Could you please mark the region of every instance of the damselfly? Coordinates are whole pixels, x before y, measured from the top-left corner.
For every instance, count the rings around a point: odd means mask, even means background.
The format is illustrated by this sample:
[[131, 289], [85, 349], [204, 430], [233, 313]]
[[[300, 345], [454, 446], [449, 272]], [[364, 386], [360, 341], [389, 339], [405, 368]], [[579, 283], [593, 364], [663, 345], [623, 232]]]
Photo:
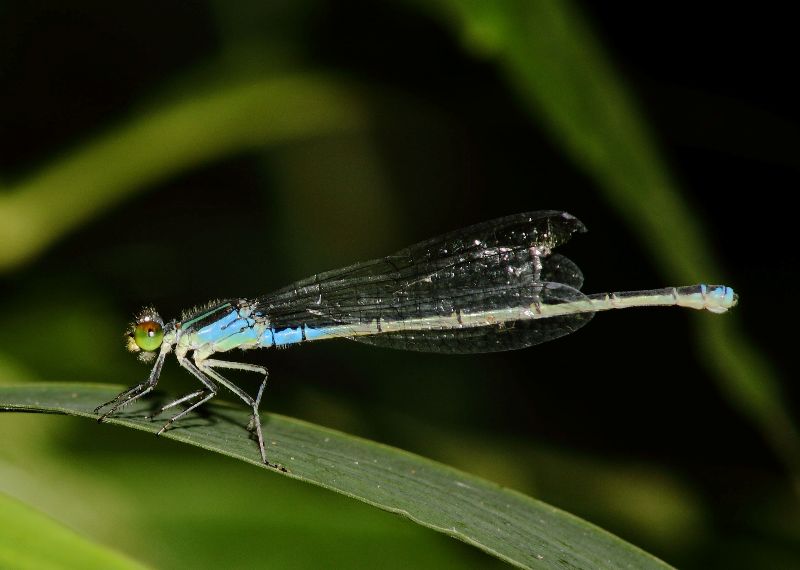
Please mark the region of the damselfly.
[[[173, 351], [180, 365], [201, 381], [198, 389], [163, 406], [158, 413], [185, 403], [186, 407], [167, 421], [158, 434], [215, 396], [221, 387], [228, 389], [253, 409], [249, 428], [256, 434], [262, 461], [268, 464], [258, 408], [267, 382], [266, 367], [212, 358], [215, 354], [237, 349], [270, 348], [334, 338], [345, 338], [377, 346], [438, 353], [479, 353], [519, 349], [564, 336], [584, 326], [597, 311], [642, 306], [680, 306], [723, 313], [738, 302], [732, 288], [721, 285], [698, 285], [642, 291], [585, 295], [580, 291], [584, 276], [573, 262], [552, 250], [586, 228], [575, 216], [554, 210], [511, 215], [457, 230], [404, 249], [392, 255], [313, 276], [256, 299], [237, 298], [215, 302], [183, 314], [181, 318], [166, 323], [152, 307], [137, 314], [128, 334], [128, 348], [144, 361], [156, 361], [148, 378], [95, 409], [110, 407], [99, 422], [155, 389], [166, 357]], [[223, 375], [220, 370], [236, 370], [254, 373], [263, 378], [254, 398]]]

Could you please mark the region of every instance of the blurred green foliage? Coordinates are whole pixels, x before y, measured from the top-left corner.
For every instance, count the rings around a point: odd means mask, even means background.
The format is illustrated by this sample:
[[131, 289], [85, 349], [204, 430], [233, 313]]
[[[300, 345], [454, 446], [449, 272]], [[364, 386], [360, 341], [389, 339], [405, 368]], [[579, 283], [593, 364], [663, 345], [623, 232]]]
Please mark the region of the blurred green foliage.
[[0, 565], [9, 568], [44, 570], [53, 568], [120, 569], [139, 569], [143, 566], [85, 540], [44, 516], [13, 500], [0, 493], [0, 522], [4, 531], [0, 534]]
[[[0, 200], [0, 263], [3, 267], [0, 383], [34, 380], [97, 381], [130, 384], [146, 373], [120, 346], [126, 316], [146, 303], [155, 302], [167, 317], [214, 297], [261, 294], [311, 273], [390, 251], [427, 236], [496, 215], [539, 208], [569, 209], [593, 230], [567, 251], [586, 270], [588, 290], [629, 289], [697, 281], [724, 281], [742, 293], [742, 304], [731, 317], [698, 316], [690, 336], [685, 315], [658, 313], [606, 316], [571, 338], [526, 352], [463, 359], [399, 354], [340, 343], [254, 356], [273, 372], [266, 407], [411, 450], [528, 493], [590, 520], [683, 568], [798, 567], [798, 437], [778, 374], [788, 369], [779, 350], [792, 335], [775, 307], [789, 306], [789, 290], [762, 289], [766, 281], [792, 282], [780, 263], [794, 254], [763, 253], [764, 243], [785, 244], [782, 211], [753, 212], [783, 181], [761, 162], [754, 168], [760, 194], [752, 197], [741, 155], [717, 166], [717, 150], [685, 156], [663, 142], [640, 108], [641, 86], [611, 57], [591, 29], [592, 17], [567, 2], [393, 2], [378, 6], [308, 0], [293, 2], [118, 7], [5, 4], [0, 9], [0, 58], [4, 146]], [[479, 552], [354, 502], [167, 442], [60, 418], [0, 415], [0, 490], [96, 541], [152, 566], [251, 567], [254, 561], [290, 567], [458, 566], [494, 564]], [[165, 372], [163, 389], [177, 393], [191, 382], [172, 368]], [[15, 502], [1, 512], [49, 527]], [[682, 41], [669, 30], [668, 14], [662, 14], [671, 59]], [[740, 178], [746, 201], [729, 200]], [[723, 96], [696, 116], [713, 116]], [[720, 403], [710, 379], [739, 415]], [[628, 30], [658, 31], [637, 21]], [[755, 342], [744, 337], [743, 327], [758, 333]], [[735, 147], [726, 133], [718, 148]]]

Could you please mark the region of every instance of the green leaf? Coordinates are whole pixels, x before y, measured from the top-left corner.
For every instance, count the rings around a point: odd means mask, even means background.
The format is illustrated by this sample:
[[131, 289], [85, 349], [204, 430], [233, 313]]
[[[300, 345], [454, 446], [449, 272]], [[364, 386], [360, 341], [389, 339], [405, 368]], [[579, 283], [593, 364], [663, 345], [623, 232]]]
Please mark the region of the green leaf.
[[[523, 568], [593, 568], [602, 567], [669, 568], [665, 563], [592, 524], [524, 495], [446, 466], [400, 450], [297, 420], [273, 414], [262, 414], [268, 457], [288, 469], [286, 476], [326, 488], [400, 515], [473, 545], [496, 557]], [[250, 418], [247, 411], [222, 405], [207, 406], [205, 416], [192, 416], [177, 424], [163, 436], [236, 458], [275, 473], [281, 473], [262, 464], [254, 441], [249, 440], [244, 427]], [[42, 383], [0, 387], [0, 410], [61, 413], [92, 418], [98, 417], [92, 411], [97, 405], [114, 397], [121, 387], [91, 384]], [[141, 418], [158, 405], [156, 397], [134, 403], [120, 416], [108, 422], [152, 433], [158, 432], [163, 422], [151, 422]]]
[[66, 568], [101, 569], [142, 569], [144, 566], [127, 558], [120, 554], [92, 542], [34, 510], [0, 493], [0, 556], [0, 567], [5, 568], [45, 570]]

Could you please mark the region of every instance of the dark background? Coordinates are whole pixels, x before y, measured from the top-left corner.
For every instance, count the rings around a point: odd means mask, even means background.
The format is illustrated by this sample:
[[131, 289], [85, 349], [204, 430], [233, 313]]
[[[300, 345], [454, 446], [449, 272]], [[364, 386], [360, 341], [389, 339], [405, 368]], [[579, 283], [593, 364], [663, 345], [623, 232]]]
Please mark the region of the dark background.
[[[368, 95], [369, 128], [363, 132], [309, 138], [215, 160], [127, 198], [64, 236], [42, 254], [0, 276], [2, 361], [11, 363], [5, 378], [132, 383], [147, 372], [118, 343], [129, 315], [151, 302], [168, 318], [215, 297], [257, 296], [312, 273], [390, 252], [432, 235], [500, 215], [534, 209], [566, 209], [590, 228], [563, 249], [585, 271], [587, 292], [679, 286], [631, 229], [620, 208], [597, 191], [598, 181], [567, 155], [548, 129], [532, 116], [500, 65], [465, 48], [451, 24], [414, 3], [307, 2], [226, 7], [219, 3], [69, 3], [3, 3], [0, 8], [0, 180], [10, 188], [66, 153], [148, 109], [218, 83], [317, 69], [361, 86]], [[547, 345], [510, 353], [457, 357], [395, 352], [341, 341], [246, 356], [271, 370], [266, 408], [414, 451], [521, 490], [589, 520], [682, 568], [800, 566], [798, 495], [793, 491], [791, 469], [748, 415], [732, 406], [692, 328], [697, 319], [736, 318], [773, 368], [786, 406], [796, 417], [798, 397], [793, 349], [794, 209], [789, 199], [797, 178], [796, 42], [791, 17], [771, 9], [734, 11], [688, 4], [659, 7], [588, 5], [581, 11], [631, 93], [685, 199], [701, 221], [724, 273], [697, 278], [732, 285], [742, 297], [734, 316], [697, 315], [676, 309], [605, 313], [577, 334]], [[63, 462], [90, 465], [94, 476], [120, 485], [143, 465], [191, 477], [187, 464], [216, 473], [248, 486], [246, 468], [136, 434], [60, 419], [48, 445]], [[32, 502], [80, 530], [154, 565], [211, 563], [214, 556], [165, 538], [147, 555], [135, 549], [157, 530], [144, 524], [125, 538], [102, 532], [69, 511]], [[325, 511], [352, 508], [313, 492], [298, 498], [315, 512], [280, 540], [344, 564], [367, 563], [318, 540], [333, 523]], [[442, 560], [398, 548], [393, 564], [491, 563], [479, 554], [391, 519], [386, 545], [417, 540]], [[152, 516], [196, 499], [190, 483], [169, 477], [160, 484], [176, 504], [145, 507]], [[232, 524], [213, 511], [195, 513], [191, 536], [224, 531]], [[191, 384], [171, 361], [159, 386], [172, 394]], [[8, 444], [6, 462], [32, 470], [40, 461]], [[228, 562], [236, 559], [222, 540], [214, 552]], [[351, 517], [392, 517], [358, 508]], [[271, 509], [241, 496], [242, 508]], [[11, 480], [2, 490], [28, 499]], [[268, 494], [273, 477], [257, 487]], [[5, 434], [17, 427], [3, 417]]]

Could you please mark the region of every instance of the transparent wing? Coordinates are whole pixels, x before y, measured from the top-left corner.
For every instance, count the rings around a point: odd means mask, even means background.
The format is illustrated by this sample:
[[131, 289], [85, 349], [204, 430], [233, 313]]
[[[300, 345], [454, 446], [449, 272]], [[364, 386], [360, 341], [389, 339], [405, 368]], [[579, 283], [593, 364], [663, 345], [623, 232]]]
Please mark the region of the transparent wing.
[[324, 290], [327, 286], [340, 287], [339, 282], [384, 276], [388, 279], [396, 279], [404, 274], [413, 277], [469, 259], [483, 256], [485, 252], [498, 248], [515, 249], [538, 248], [544, 255], [569, 240], [573, 233], [586, 231], [584, 225], [576, 218], [564, 212], [552, 211], [541, 211], [511, 215], [453, 231], [400, 250], [395, 254], [315, 275], [278, 290], [267, 296], [264, 300], [276, 303], [304, 294], [306, 289]]
[[[567, 241], [573, 233], [585, 231], [583, 224], [571, 215], [561, 212], [543, 211], [508, 216], [451, 232], [416, 244], [389, 256], [316, 275], [283, 288], [254, 302], [255, 311], [268, 317], [275, 327], [296, 327], [303, 324], [329, 325], [363, 321], [392, 308], [395, 304], [412, 297], [442, 299], [464, 290], [529, 284], [539, 281], [562, 282], [577, 289], [582, 285], [583, 275], [574, 263], [561, 255], [549, 255], [553, 248]], [[342, 307], [359, 307], [358, 311], [347, 313]]]
[[497, 251], [484, 251], [483, 256], [438, 268], [427, 263], [424, 268], [414, 267], [399, 275], [379, 276], [331, 281], [321, 288], [308, 288], [292, 297], [285, 297], [276, 302], [261, 300], [255, 307], [256, 313], [266, 316], [275, 329], [294, 328], [304, 325], [318, 330], [344, 324], [362, 325], [380, 321], [399, 321], [437, 316], [448, 316], [461, 311], [495, 310], [519, 306], [522, 298], [529, 307], [544, 283], [560, 283], [575, 291], [582, 285], [582, 274], [566, 256], [554, 255], [544, 259], [533, 259], [528, 250]]
[[[574, 332], [591, 320], [593, 313], [581, 313], [545, 318], [535, 318], [534, 305], [544, 306], [586, 300], [582, 292], [561, 283], [541, 283], [536, 286], [514, 286], [502, 287], [489, 291], [478, 290], [466, 291], [442, 305], [434, 306], [403, 305], [392, 309], [408, 314], [415, 313], [426, 315], [437, 313], [441, 315], [443, 324], [440, 328], [433, 319], [428, 328], [397, 331], [367, 336], [354, 336], [353, 340], [371, 345], [408, 350], [439, 353], [480, 353], [513, 350], [542, 343]], [[460, 328], [452, 327], [450, 308], [455, 308], [463, 317], [477, 312], [487, 317], [479, 325]], [[516, 320], [498, 320], [497, 316], [507, 314], [526, 315]]]

